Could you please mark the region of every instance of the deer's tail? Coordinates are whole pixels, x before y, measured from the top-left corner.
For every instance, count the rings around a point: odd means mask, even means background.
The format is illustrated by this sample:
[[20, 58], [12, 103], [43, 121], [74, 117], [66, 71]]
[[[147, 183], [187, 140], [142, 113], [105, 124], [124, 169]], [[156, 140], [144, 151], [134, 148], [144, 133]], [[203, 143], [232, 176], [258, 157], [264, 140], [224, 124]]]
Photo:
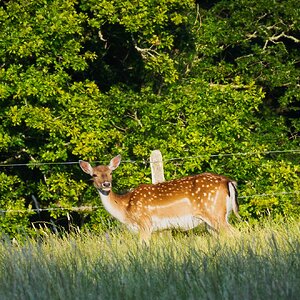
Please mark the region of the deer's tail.
[[239, 207], [237, 197], [238, 199], [237, 184], [235, 181], [229, 181], [228, 183], [229, 201], [229, 206], [233, 211], [236, 217], [240, 220], [241, 218], [239, 214]]

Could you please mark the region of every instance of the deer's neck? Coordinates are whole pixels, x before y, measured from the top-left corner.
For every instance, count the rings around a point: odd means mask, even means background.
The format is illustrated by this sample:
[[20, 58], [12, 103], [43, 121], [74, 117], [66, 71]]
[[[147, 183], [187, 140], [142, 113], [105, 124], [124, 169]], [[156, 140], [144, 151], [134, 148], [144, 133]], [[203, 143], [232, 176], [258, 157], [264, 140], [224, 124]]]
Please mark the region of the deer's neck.
[[123, 223], [125, 222], [126, 210], [127, 199], [124, 197], [118, 195], [111, 191], [107, 192], [98, 190], [101, 200], [105, 208], [110, 214], [121, 222]]

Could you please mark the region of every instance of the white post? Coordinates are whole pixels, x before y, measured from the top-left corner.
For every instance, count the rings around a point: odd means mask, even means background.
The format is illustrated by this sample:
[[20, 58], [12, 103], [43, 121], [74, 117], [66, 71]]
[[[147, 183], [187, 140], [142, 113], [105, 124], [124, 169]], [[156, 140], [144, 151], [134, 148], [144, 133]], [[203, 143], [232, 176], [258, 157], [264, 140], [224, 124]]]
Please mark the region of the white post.
[[150, 159], [150, 163], [152, 178], [152, 183], [154, 184], [162, 182], [166, 181], [165, 180], [164, 176], [163, 161], [161, 152], [158, 150], [154, 150], [151, 152]]

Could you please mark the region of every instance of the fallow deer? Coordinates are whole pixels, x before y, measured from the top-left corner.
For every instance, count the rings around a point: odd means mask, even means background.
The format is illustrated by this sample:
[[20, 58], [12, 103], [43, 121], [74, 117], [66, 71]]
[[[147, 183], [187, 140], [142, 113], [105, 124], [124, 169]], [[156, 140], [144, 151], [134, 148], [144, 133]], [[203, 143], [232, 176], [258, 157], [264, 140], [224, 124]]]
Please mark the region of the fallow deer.
[[217, 231], [231, 229], [231, 225], [228, 222], [228, 217], [232, 210], [239, 219], [238, 209], [236, 183], [224, 176], [208, 173], [185, 177], [155, 184], [143, 184], [124, 195], [118, 195], [112, 191], [112, 173], [119, 165], [122, 157], [118, 155], [111, 160], [108, 166], [103, 165], [92, 167], [88, 162], [80, 160], [79, 162], [81, 169], [92, 177], [93, 183], [98, 191], [103, 204], [105, 208], [110, 214], [121, 222], [127, 225], [129, 229], [139, 232], [141, 239], [146, 242], [150, 239], [152, 231], [175, 228], [183, 230], [188, 230], [193, 228], [204, 222]]

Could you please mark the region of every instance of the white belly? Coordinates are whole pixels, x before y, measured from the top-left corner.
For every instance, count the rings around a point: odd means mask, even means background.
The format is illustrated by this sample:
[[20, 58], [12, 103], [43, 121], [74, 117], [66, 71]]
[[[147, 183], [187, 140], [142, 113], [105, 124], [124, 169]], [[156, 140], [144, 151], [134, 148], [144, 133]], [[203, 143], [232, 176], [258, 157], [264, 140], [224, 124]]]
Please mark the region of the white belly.
[[153, 231], [156, 231], [166, 229], [171, 229], [171, 228], [183, 230], [189, 230], [196, 227], [202, 223], [204, 222], [200, 219], [190, 215], [185, 215], [187, 216], [169, 217], [159, 218], [155, 216], [152, 216], [152, 225]]

